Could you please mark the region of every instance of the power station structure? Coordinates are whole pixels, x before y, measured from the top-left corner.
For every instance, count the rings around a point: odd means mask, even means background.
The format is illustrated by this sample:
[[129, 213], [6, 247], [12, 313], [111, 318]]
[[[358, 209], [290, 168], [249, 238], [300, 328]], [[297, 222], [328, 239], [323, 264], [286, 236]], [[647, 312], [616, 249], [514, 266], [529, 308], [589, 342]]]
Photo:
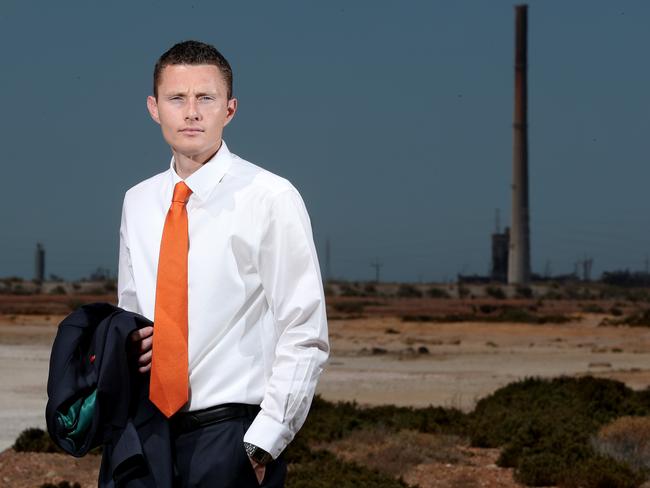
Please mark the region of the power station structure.
[[507, 283], [523, 285], [529, 283], [531, 276], [530, 261], [529, 198], [528, 175], [528, 140], [527, 105], [527, 5], [518, 5], [514, 7], [516, 12], [515, 55], [515, 84], [513, 138], [513, 165], [511, 229], [509, 235], [509, 244], [507, 278]]
[[500, 225], [500, 218], [499, 211], [497, 208], [496, 215], [496, 221], [495, 232], [491, 235], [492, 253], [490, 276], [490, 280], [503, 283], [507, 282], [508, 274], [509, 246], [510, 240], [510, 230], [507, 226], [503, 232], [501, 232]]
[[45, 250], [42, 244], [40, 242], [36, 244], [35, 259], [35, 269], [34, 280], [38, 282], [43, 282], [45, 277]]

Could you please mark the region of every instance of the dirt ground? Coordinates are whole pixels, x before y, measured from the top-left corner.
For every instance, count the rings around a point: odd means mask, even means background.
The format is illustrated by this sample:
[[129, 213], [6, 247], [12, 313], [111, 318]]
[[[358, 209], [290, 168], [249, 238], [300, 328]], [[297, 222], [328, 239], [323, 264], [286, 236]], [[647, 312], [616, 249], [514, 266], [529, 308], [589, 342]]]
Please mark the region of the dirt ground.
[[[328, 400], [354, 400], [363, 405], [389, 404], [423, 406], [431, 404], [471, 410], [478, 399], [511, 382], [528, 376], [593, 375], [620, 380], [637, 389], [650, 387], [650, 328], [599, 326], [604, 314], [582, 314], [580, 320], [560, 325], [549, 324], [404, 322], [398, 317], [341, 318], [330, 320], [331, 358], [319, 384], [318, 393]], [[49, 355], [56, 328], [63, 315], [6, 315], [0, 315], [0, 451], [10, 447], [18, 434], [27, 427], [45, 427], [44, 414]], [[472, 454], [471, 460], [464, 464], [424, 463], [411, 469], [404, 478], [423, 487], [462, 486], [515, 486], [510, 473], [494, 466], [497, 453], [480, 450]], [[84, 472], [92, 480], [96, 480], [96, 465], [74, 468], [71, 458], [43, 457], [6, 451], [0, 455], [0, 486], [38, 486], [45, 481], [65, 478], [65, 472]], [[26, 472], [37, 473], [38, 482], [17, 482]], [[28, 468], [32, 464], [41, 468]]]
[[355, 400], [362, 404], [391, 404], [419, 406], [436, 405], [471, 410], [478, 399], [513, 381], [531, 376], [547, 377], [590, 374], [619, 380], [638, 390], [650, 386], [650, 328], [599, 326], [605, 315], [587, 314], [579, 321], [560, 325], [548, 324], [404, 322], [397, 318], [377, 318], [329, 321], [332, 357], [319, 385], [319, 393], [330, 400]]

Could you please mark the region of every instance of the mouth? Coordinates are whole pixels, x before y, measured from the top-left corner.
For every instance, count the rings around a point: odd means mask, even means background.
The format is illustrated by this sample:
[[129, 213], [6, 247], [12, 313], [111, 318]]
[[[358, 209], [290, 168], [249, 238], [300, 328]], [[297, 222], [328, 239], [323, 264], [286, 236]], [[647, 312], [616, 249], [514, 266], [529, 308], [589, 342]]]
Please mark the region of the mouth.
[[180, 133], [191, 135], [200, 133], [204, 132], [204, 130], [200, 128], [192, 127], [187, 127], [189, 128], [184, 128], [179, 131]]

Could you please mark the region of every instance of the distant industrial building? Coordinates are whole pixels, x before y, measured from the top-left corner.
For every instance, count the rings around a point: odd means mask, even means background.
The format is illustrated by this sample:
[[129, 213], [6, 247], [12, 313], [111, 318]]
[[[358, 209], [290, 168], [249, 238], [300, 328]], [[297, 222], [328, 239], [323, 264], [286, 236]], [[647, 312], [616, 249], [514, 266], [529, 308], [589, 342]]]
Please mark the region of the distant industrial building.
[[503, 233], [498, 230], [492, 234], [492, 250], [491, 271], [490, 275], [492, 281], [506, 283], [508, 278], [508, 272], [510, 229], [506, 227]]

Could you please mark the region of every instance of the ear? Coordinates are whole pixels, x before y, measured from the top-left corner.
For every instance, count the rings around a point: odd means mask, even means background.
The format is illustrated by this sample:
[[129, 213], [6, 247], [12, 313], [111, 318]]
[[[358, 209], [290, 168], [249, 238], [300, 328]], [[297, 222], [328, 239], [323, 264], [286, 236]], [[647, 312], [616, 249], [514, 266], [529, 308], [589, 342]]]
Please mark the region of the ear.
[[160, 121], [156, 98], [152, 96], [148, 96], [147, 99], [147, 107], [151, 117], [156, 123], [160, 124]]
[[235, 98], [231, 98], [227, 103], [227, 112], [226, 117], [224, 123], [224, 128], [231, 121], [235, 114], [237, 110], [238, 104], [238, 100]]

